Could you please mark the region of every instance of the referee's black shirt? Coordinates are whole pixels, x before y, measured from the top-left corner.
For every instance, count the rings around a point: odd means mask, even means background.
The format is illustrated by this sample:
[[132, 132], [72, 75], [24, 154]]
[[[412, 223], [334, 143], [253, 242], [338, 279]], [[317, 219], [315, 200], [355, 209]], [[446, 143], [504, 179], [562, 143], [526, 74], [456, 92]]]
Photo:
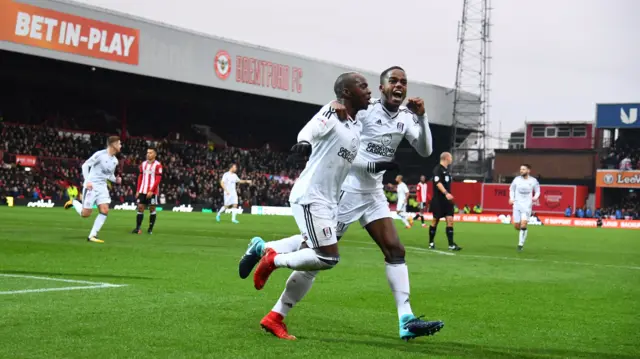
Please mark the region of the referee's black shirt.
[[432, 178], [434, 190], [434, 195], [433, 199], [440, 203], [444, 203], [448, 202], [445, 195], [438, 189], [437, 184], [441, 183], [449, 194], [451, 190], [451, 184], [452, 180], [448, 169], [440, 164], [438, 164], [434, 169]]

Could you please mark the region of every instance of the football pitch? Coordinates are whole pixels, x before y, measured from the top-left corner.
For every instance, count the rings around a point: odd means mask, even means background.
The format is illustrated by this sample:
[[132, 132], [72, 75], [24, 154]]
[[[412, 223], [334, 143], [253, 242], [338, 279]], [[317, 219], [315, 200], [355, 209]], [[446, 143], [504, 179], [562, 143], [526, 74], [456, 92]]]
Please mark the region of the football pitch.
[[[397, 228], [407, 251], [414, 314], [445, 321], [445, 328], [437, 335], [404, 342], [398, 338], [398, 320], [393, 298], [386, 281], [383, 257], [364, 231], [354, 224], [340, 244], [342, 260], [336, 268], [319, 274], [309, 295], [292, 310], [286, 322], [298, 341], [282, 341], [260, 330], [259, 321], [269, 311], [281, 293], [290, 269], [277, 270], [262, 291], [255, 291], [251, 277], [243, 281], [237, 275], [237, 263], [251, 237], [258, 235], [269, 241], [297, 233], [293, 218], [239, 215], [240, 225], [232, 225], [227, 214], [219, 224], [213, 214], [159, 212], [154, 235], [130, 235], [135, 222], [135, 212], [111, 211], [100, 237], [105, 244], [87, 243], [86, 237], [94, 219], [82, 220], [73, 210], [0, 207], [0, 358], [316, 358], [627, 358], [640, 358], [640, 231], [629, 230], [550, 227], [531, 227], [524, 253], [516, 253], [517, 233], [511, 226], [488, 224], [456, 224], [456, 242], [464, 248], [462, 252], [448, 253], [443, 227], [439, 228], [436, 243], [443, 252], [426, 251], [428, 229], [417, 226], [409, 230]], [[147, 211], [143, 229], [149, 223]]]

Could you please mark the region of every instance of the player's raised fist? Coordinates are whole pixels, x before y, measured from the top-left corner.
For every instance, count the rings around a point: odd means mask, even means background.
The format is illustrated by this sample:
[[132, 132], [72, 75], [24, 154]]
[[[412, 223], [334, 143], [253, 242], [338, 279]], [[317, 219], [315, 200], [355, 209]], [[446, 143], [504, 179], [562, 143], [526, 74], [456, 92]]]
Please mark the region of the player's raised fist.
[[306, 156], [310, 155], [312, 151], [312, 147], [310, 143], [306, 141], [301, 141], [296, 144], [291, 148], [291, 152], [302, 155]]
[[335, 100], [331, 102], [331, 107], [336, 113], [336, 114], [340, 120], [346, 120], [348, 117], [347, 111], [346, 107], [342, 104]]
[[409, 98], [407, 101], [407, 108], [419, 116], [423, 116], [425, 114], [425, 110], [424, 101], [420, 98]]

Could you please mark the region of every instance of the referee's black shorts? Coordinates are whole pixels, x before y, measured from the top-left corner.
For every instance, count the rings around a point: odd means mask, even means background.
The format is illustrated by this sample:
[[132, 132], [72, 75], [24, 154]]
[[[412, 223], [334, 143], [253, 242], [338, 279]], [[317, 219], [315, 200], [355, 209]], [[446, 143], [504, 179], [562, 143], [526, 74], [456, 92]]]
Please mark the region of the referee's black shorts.
[[433, 217], [438, 219], [445, 217], [450, 217], [454, 215], [454, 207], [453, 203], [447, 200], [441, 200], [433, 199], [430, 208], [433, 214]]

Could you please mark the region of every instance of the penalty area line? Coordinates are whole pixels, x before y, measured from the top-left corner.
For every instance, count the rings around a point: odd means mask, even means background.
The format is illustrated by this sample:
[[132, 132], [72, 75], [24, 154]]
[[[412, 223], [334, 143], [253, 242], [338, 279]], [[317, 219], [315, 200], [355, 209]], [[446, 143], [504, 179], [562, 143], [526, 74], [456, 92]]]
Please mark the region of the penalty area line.
[[24, 275], [8, 274], [0, 273], [0, 277], [18, 278], [53, 281], [56, 282], [75, 283], [82, 284], [87, 284], [89, 285], [64, 287], [48, 288], [43, 288], [7, 291], [0, 291], [0, 295], [18, 294], [37, 293], [59, 291], [84, 290], [94, 289], [115, 288], [128, 286], [125, 284], [116, 284], [69, 279]]

